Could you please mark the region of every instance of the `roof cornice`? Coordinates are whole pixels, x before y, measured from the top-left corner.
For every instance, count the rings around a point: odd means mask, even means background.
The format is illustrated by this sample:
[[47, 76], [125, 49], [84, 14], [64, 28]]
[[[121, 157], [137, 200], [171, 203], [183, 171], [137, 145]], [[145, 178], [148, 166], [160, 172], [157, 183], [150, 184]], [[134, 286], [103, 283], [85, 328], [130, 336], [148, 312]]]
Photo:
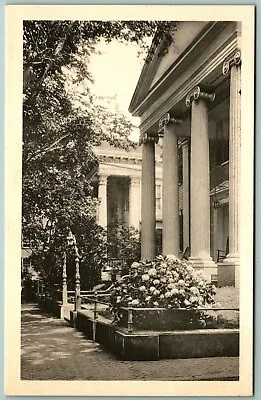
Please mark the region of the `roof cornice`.
[[141, 85], [142, 80], [146, 74], [150, 75], [155, 72], [155, 67], [156, 61], [152, 66], [153, 60], [147, 67], [145, 63], [130, 105], [129, 110], [133, 116], [140, 116], [142, 112], [153, 99], [158, 96], [158, 93], [162, 90], [162, 86], [170, 80], [172, 76], [176, 74], [178, 69], [185, 63], [189, 63], [198, 53], [198, 48], [215, 36], [224, 25], [224, 21], [221, 22], [217, 21], [215, 22], [209, 22], [202, 30], [197, 36], [172, 64], [168, 69], [156, 83], [153, 87], [148, 89], [148, 93], [144, 98], [140, 100], [140, 96], [144, 90], [144, 85], [150, 80], [151, 82], [154, 76], [146, 77], [146, 81]]

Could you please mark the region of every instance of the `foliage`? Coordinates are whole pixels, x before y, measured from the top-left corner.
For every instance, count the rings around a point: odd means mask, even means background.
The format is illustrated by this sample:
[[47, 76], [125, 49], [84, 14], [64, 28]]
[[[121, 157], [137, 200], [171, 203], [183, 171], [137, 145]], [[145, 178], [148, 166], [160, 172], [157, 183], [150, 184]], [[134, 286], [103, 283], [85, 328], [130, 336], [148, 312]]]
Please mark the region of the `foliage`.
[[[74, 290], [75, 282], [75, 261], [76, 255], [73, 249], [67, 246], [66, 239], [68, 232], [66, 223], [62, 226], [63, 219], [58, 216], [56, 224], [51, 229], [52, 233], [48, 232], [50, 228], [39, 230], [38, 234], [32, 242], [33, 249], [32, 260], [35, 270], [40, 272], [41, 278], [46, 282], [49, 287], [57, 285], [61, 287], [63, 266], [64, 253], [66, 252], [67, 264], [67, 280], [69, 290]], [[95, 220], [86, 215], [78, 216], [71, 222], [70, 226], [77, 234], [77, 245], [80, 250], [80, 267], [81, 287], [84, 291], [90, 289], [100, 282], [101, 277], [102, 261], [105, 257], [107, 253], [106, 238], [106, 232], [96, 224]]]
[[[108, 254], [119, 259], [124, 261], [124, 269], [122, 272], [123, 275], [127, 274], [132, 263], [136, 261], [140, 260], [141, 252], [141, 248], [140, 235], [139, 231], [132, 227], [127, 227], [124, 223], [120, 223], [116, 226], [109, 227], [108, 232]], [[117, 275], [118, 272], [117, 267], [112, 273]]]
[[95, 45], [101, 37], [108, 43], [114, 39], [127, 43], [136, 43], [142, 48], [147, 50], [146, 38], [155, 36], [153, 50], [164, 37], [164, 45], [162, 52], [166, 51], [169, 45], [174, 40], [169, 31], [177, 28], [173, 22], [159, 21], [59, 21], [43, 21], [31, 20], [29, 21], [24, 21], [24, 34], [23, 38], [24, 48], [23, 56], [24, 66], [24, 84], [32, 95], [39, 89], [44, 78], [49, 75], [61, 71], [62, 66], [69, 65], [73, 66], [78, 62], [77, 57], [80, 51], [85, 58], [80, 57], [82, 61], [78, 77], [89, 76], [86, 60], [94, 50]]
[[[88, 69], [89, 56], [95, 51], [95, 44], [102, 38], [109, 42], [114, 39], [125, 42], [138, 43], [141, 47], [145, 46], [145, 38], [158, 30], [154, 45], [164, 36], [167, 42], [171, 41], [167, 28], [169, 24], [165, 22], [127, 21], [35, 21], [24, 21], [23, 40], [24, 83], [23, 88], [23, 137], [22, 228], [24, 237], [30, 237], [32, 244], [34, 265], [44, 278], [53, 284], [61, 282], [62, 261], [67, 232], [69, 227], [76, 237], [81, 256], [81, 271], [83, 288], [91, 287], [98, 282], [101, 268], [100, 261], [106, 254], [106, 245], [102, 228], [98, 227], [95, 220], [97, 202], [93, 197], [92, 187], [90, 179], [97, 166], [97, 159], [92, 150], [92, 144], [98, 145], [103, 139], [113, 144], [127, 149], [133, 144], [127, 139], [134, 126], [115, 108], [108, 110], [91, 92], [89, 85], [92, 79]], [[69, 283], [73, 281], [74, 267], [74, 256], [68, 254]]]
[[115, 283], [112, 292], [110, 300], [114, 315], [119, 318], [121, 314], [121, 307], [141, 307], [152, 308], [163, 307], [168, 309], [175, 308], [195, 309], [195, 314], [198, 319], [204, 318], [203, 313], [196, 310], [214, 304], [215, 287], [211, 283], [204, 279], [200, 271], [195, 271], [193, 267], [186, 262], [178, 259], [172, 255], [165, 256], [158, 256], [152, 261], [146, 261], [134, 262], [131, 267], [130, 274], [128, 277]]

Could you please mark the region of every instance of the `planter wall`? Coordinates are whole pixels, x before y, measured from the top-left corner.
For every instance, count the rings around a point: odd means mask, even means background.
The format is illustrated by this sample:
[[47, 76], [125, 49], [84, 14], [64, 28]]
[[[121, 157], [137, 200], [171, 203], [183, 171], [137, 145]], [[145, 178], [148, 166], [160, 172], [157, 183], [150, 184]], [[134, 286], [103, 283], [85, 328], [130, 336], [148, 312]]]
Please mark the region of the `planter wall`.
[[[198, 358], [213, 357], [239, 357], [239, 330], [235, 329], [217, 329], [199, 330], [163, 332], [152, 332], [154, 331], [128, 333], [109, 323], [97, 321], [96, 326], [96, 341], [101, 344], [116, 355], [120, 360], [145, 360], [172, 359]], [[93, 324], [93, 320], [83, 311], [77, 312], [76, 325], [77, 329], [85, 333], [88, 338], [92, 340]]]
[[[162, 309], [164, 310], [150, 309], [142, 309], [137, 308], [132, 310], [133, 320], [133, 330], [154, 330], [158, 331], [179, 330], [190, 329], [198, 324], [196, 322], [192, 323], [190, 322], [193, 318], [194, 312], [189, 310], [177, 310], [169, 309], [171, 310]], [[127, 310], [123, 310], [123, 316], [119, 322], [119, 326], [123, 327], [127, 327], [128, 315]]]

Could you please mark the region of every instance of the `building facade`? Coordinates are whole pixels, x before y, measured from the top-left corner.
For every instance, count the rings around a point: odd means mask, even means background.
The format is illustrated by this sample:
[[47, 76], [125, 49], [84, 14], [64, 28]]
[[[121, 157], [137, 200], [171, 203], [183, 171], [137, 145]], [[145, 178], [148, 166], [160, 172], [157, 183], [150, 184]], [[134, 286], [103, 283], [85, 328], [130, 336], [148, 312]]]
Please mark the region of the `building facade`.
[[[128, 151], [110, 146], [107, 142], [102, 142], [101, 146], [95, 146], [94, 151], [98, 158], [98, 168], [95, 173], [94, 177], [96, 181], [94, 185], [96, 195], [99, 200], [97, 215], [97, 220], [100, 225], [108, 229], [116, 227], [120, 224], [140, 230], [141, 220], [141, 178], [142, 162], [141, 147], [139, 146], [135, 149], [131, 149]], [[162, 162], [160, 154], [161, 150], [159, 147], [155, 157], [155, 220], [156, 242], [155, 244], [158, 255], [161, 253], [162, 205]]]
[[[177, 28], [174, 34], [174, 42], [165, 56], [159, 56], [162, 43], [154, 50], [154, 56], [145, 62], [129, 108], [132, 115], [140, 117], [140, 140], [142, 144], [141, 228], [142, 234], [142, 258], [152, 259], [155, 255], [155, 186], [155, 145], [160, 140], [163, 144], [163, 157], [162, 161], [163, 177], [162, 221], [163, 253], [179, 255], [181, 236], [184, 248], [188, 250], [189, 260], [197, 268], [203, 269], [207, 276], [218, 275], [218, 285], [238, 285], [240, 260], [239, 243], [239, 211], [241, 116], [241, 24], [237, 22], [206, 22], [177, 22]], [[179, 184], [179, 174], [182, 173], [182, 188]], [[181, 151], [182, 162], [180, 167], [179, 151]], [[178, 194], [182, 189], [182, 197]], [[182, 219], [179, 217], [182, 209]]]

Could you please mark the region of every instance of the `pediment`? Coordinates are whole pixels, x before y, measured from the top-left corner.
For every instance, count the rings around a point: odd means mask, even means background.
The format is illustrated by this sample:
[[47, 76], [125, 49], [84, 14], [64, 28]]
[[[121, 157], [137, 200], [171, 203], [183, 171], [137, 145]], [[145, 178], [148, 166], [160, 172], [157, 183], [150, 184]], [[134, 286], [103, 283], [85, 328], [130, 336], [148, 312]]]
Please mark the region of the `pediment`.
[[169, 48], [167, 53], [163, 56], [159, 56], [159, 54], [161, 43], [157, 48], [151, 61], [145, 61], [140, 77], [130, 104], [129, 111], [132, 112], [135, 110], [157, 85], [161, 82], [164, 77], [179, 58], [196, 39], [209, 23], [206, 21], [178, 21], [176, 24], [177, 28], [173, 35], [174, 42]]

